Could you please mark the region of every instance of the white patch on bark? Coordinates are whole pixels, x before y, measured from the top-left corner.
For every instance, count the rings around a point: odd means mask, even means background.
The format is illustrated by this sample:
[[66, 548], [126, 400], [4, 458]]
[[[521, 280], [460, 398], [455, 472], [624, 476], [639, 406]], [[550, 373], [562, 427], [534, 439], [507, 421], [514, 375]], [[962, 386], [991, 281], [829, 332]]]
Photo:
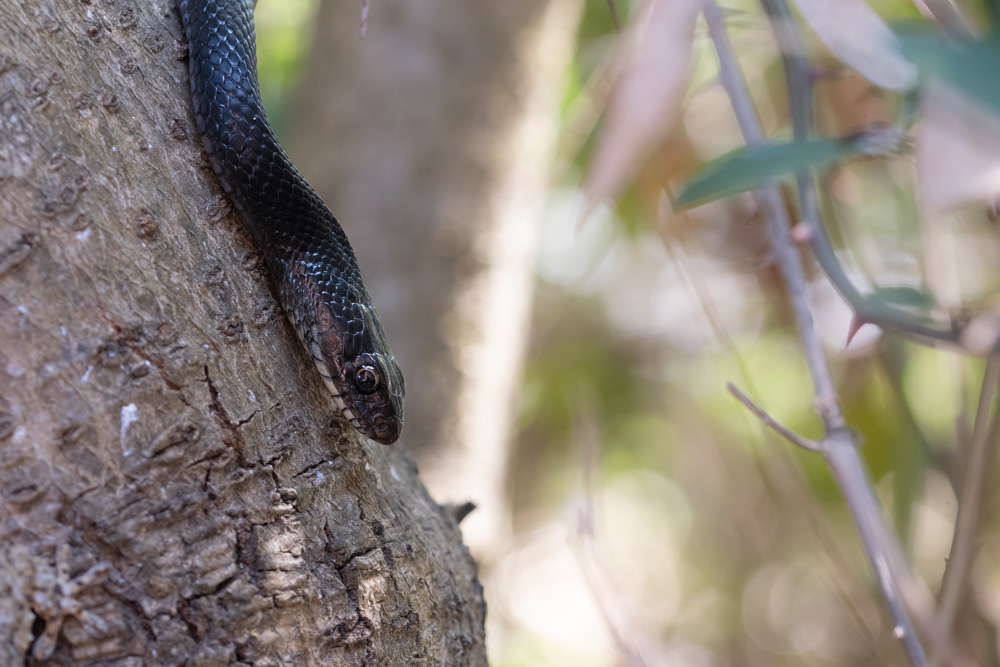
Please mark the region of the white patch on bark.
[[132, 452], [131, 448], [126, 443], [128, 429], [131, 424], [138, 420], [138, 410], [136, 404], [131, 403], [122, 407], [120, 421], [121, 421], [120, 440], [122, 451], [125, 456], [130, 456]]

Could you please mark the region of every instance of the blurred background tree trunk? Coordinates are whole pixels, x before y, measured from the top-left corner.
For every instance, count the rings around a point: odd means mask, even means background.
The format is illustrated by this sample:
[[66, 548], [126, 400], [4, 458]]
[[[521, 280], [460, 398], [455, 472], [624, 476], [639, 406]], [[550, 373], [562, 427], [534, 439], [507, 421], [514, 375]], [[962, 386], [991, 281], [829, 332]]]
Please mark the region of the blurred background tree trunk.
[[485, 665], [483, 597], [474, 565], [452, 517], [429, 498], [405, 449], [364, 442], [342, 421], [269, 290], [261, 261], [204, 161], [192, 116], [180, 23], [172, 3], [5, 3], [0, 24], [0, 664], [221, 664]]
[[505, 491], [508, 445], [527, 336], [536, 230], [548, 183], [564, 69], [570, 59], [580, 5], [576, 0], [520, 0], [461, 2], [434, 0], [375, 0], [371, 5], [364, 39], [360, 31], [361, 2], [322, 2], [307, 67], [293, 116], [291, 149], [296, 163], [337, 212], [353, 241], [362, 266], [371, 274], [368, 284], [407, 380], [407, 410], [403, 441], [418, 459], [422, 478], [438, 502], [475, 502], [478, 508], [462, 525], [468, 544], [484, 558], [509, 536], [509, 512]]

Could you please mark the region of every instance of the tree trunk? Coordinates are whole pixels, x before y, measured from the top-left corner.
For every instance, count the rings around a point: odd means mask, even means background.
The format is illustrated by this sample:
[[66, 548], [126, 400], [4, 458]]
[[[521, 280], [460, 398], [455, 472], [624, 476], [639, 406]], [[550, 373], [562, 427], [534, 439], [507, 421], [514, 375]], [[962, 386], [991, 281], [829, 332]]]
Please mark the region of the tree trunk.
[[473, 0], [379, 0], [371, 3], [365, 39], [360, 36], [359, 3], [321, 2], [308, 66], [297, 102], [291, 147], [298, 166], [341, 215], [364, 266], [376, 267], [376, 279], [368, 283], [410, 387], [404, 443], [416, 454], [424, 481], [438, 501], [474, 501], [479, 509], [463, 523], [463, 531], [477, 555], [487, 557], [505, 538], [509, 523], [506, 493], [507, 446], [525, 349], [533, 272], [536, 224], [547, 191], [562, 73], [571, 53], [579, 5], [575, 0]]
[[454, 520], [428, 497], [405, 450], [361, 440], [337, 412], [268, 287], [260, 258], [236, 219], [202, 156], [192, 117], [179, 17], [166, 1], [4, 2], [0, 22], [0, 664], [182, 664], [485, 665], [483, 592]]

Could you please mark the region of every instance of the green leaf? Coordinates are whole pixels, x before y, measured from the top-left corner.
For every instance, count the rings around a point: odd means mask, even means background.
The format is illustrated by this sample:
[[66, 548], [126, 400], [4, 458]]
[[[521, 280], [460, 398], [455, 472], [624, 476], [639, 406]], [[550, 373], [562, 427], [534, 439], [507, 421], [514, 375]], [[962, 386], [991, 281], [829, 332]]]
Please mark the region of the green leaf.
[[741, 147], [724, 155], [709, 163], [686, 184], [673, 203], [674, 210], [683, 210], [734, 194], [758, 188], [768, 181], [786, 176], [805, 169], [827, 165], [846, 155], [863, 151], [860, 142], [852, 139], [831, 139], [770, 143], [752, 147]]
[[876, 288], [871, 292], [871, 296], [881, 300], [895, 305], [927, 310], [931, 309], [936, 306], [936, 301], [931, 294], [909, 287], [897, 286], [895, 287], [880, 287]]
[[904, 55], [917, 65], [923, 76], [932, 75], [985, 105], [994, 112], [1000, 114], [1000, 88], [997, 84], [997, 74], [1000, 70], [1000, 37], [993, 33], [980, 39], [961, 41], [943, 36], [929, 29], [904, 25], [897, 27], [897, 36], [900, 41]]

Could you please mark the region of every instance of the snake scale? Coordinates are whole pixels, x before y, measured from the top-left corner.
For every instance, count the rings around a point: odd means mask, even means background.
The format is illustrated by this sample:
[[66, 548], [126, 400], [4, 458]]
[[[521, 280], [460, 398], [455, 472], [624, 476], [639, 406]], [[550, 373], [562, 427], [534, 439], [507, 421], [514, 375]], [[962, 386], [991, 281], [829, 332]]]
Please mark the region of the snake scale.
[[404, 381], [364, 285], [352, 247], [334, 215], [291, 162], [274, 135], [262, 106], [257, 77], [253, 0], [181, 0], [180, 11], [188, 42], [190, 83], [197, 126], [213, 169], [265, 259], [280, 301], [306, 352], [310, 355], [343, 416], [363, 435], [388, 445], [399, 438], [403, 422]]

